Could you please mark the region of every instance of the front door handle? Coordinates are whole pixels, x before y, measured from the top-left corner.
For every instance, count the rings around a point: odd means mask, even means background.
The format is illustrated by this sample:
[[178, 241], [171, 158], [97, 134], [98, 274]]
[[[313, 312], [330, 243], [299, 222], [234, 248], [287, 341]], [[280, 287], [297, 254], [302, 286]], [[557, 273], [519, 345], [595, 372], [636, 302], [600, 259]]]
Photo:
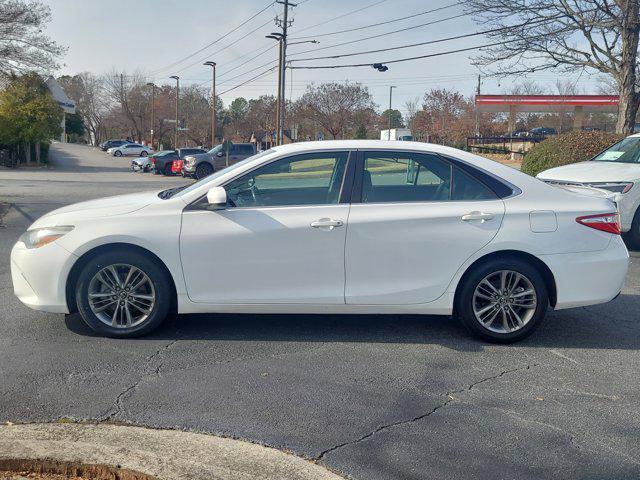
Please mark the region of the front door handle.
[[463, 221], [470, 221], [479, 220], [482, 222], [490, 220], [494, 218], [494, 215], [490, 213], [485, 213], [477, 211], [474, 211], [469, 213], [462, 216], [461, 219]]
[[344, 225], [343, 221], [339, 220], [334, 220], [330, 218], [322, 218], [318, 220], [311, 223], [310, 226], [314, 228], [318, 228], [324, 230], [331, 230], [336, 227], [340, 227]]

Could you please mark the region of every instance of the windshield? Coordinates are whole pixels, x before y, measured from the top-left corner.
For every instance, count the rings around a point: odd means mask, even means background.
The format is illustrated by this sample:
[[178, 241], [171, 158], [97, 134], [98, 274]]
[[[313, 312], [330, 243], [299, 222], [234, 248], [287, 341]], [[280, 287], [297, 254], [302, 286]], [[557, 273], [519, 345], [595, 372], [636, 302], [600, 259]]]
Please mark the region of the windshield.
[[167, 194], [168, 191], [164, 191], [159, 194], [160, 198], [169, 198], [178, 193], [185, 194], [198, 188], [235, 169], [239, 168], [262, 157], [274, 152], [273, 148], [261, 152], [248, 158], [216, 172], [196, 182], [185, 188], [177, 187], [180, 189], [168, 189], [172, 191]]
[[156, 157], [165, 156], [174, 153], [173, 149], [168, 151], [161, 151], [154, 154], [153, 156]]
[[594, 161], [612, 162], [623, 163], [640, 163], [640, 137], [628, 137], [610, 147], [592, 159]]
[[207, 152], [209, 154], [215, 154], [220, 151], [222, 150], [222, 145], [218, 145], [214, 147]]

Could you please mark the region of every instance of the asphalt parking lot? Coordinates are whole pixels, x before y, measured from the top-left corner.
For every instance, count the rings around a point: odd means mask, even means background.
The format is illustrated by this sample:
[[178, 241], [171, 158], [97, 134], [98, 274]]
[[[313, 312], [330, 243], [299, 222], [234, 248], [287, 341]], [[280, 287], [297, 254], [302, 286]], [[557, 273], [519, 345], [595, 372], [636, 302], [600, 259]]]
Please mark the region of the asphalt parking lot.
[[91, 198], [178, 185], [186, 180], [130, 173], [130, 159], [119, 159], [83, 146], [53, 145], [54, 169], [0, 171], [0, 422], [45, 422], [63, 419], [110, 421], [214, 433], [270, 445], [311, 459], [355, 479], [615, 479], [640, 477], [640, 253], [632, 252], [631, 266], [622, 295], [609, 304], [551, 313], [545, 325], [533, 337], [513, 346], [487, 345], [469, 336], [459, 324], [446, 317], [303, 315], [181, 315], [150, 337], [133, 340], [110, 340], [94, 336], [76, 315], [67, 316], [34, 312], [23, 306], [13, 295], [9, 269], [9, 249], [33, 219], [56, 207]]

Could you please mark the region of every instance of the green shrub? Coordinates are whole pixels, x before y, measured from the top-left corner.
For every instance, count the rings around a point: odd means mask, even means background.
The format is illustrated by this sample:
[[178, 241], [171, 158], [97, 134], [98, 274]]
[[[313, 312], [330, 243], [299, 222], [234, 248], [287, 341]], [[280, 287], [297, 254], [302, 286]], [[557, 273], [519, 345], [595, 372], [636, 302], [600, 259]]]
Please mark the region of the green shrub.
[[601, 132], [588, 132], [576, 131], [549, 138], [536, 145], [525, 155], [521, 168], [523, 172], [533, 176], [547, 169], [568, 164], [589, 160], [601, 151], [623, 138], [623, 135]]

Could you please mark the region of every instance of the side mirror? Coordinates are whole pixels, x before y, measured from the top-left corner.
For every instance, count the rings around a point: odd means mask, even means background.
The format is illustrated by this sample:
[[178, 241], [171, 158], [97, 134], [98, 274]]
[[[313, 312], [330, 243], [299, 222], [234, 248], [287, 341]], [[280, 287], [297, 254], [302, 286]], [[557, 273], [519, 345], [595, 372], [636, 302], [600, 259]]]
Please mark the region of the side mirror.
[[208, 209], [213, 210], [224, 209], [227, 205], [227, 197], [226, 190], [220, 186], [212, 187], [207, 193]]

